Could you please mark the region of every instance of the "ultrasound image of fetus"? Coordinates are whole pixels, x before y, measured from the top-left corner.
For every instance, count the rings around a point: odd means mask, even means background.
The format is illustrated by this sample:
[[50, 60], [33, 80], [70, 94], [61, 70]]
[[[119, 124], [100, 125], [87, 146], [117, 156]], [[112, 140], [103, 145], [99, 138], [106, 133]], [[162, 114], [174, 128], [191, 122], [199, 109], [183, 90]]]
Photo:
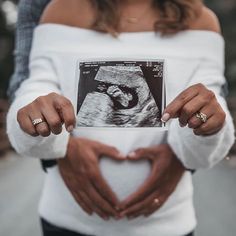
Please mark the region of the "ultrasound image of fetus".
[[134, 89], [128, 88], [128, 87], [110, 84], [104, 83], [100, 83], [98, 86], [98, 91], [105, 93], [110, 97], [114, 104], [114, 107], [117, 109], [129, 109], [137, 105], [138, 101], [138, 97]]
[[78, 126], [95, 127], [161, 127], [160, 112], [147, 84], [140, 66], [101, 66], [98, 71], [94, 80], [99, 82], [96, 90], [87, 94], [79, 111], [77, 117], [77, 122]]
[[119, 88], [119, 86], [115, 85], [108, 87], [107, 94], [112, 98], [119, 104], [120, 102], [121, 106], [121, 107], [128, 108], [129, 106], [130, 101], [134, 100], [133, 99], [133, 97], [131, 93], [126, 93]]

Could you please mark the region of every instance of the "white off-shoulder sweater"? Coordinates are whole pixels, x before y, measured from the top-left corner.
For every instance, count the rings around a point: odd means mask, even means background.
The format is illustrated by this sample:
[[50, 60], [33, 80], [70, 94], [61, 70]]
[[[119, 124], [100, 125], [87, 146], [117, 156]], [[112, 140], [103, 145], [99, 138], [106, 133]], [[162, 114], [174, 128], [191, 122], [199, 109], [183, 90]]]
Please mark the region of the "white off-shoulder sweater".
[[[190, 128], [181, 128], [177, 120], [171, 120], [165, 141], [169, 144], [177, 156], [188, 169], [209, 168], [224, 158], [234, 141], [234, 127], [224, 98], [220, 95], [221, 87], [225, 83], [224, 72], [224, 39], [218, 34], [213, 32], [188, 30], [172, 36], [164, 37], [152, 32], [121, 33], [117, 39], [107, 34], [84, 29], [54, 24], [45, 24], [37, 27], [35, 31], [30, 61], [30, 78], [23, 83], [17, 92], [15, 101], [11, 106], [7, 118], [7, 129], [10, 140], [17, 152], [24, 156], [45, 159], [63, 158], [65, 156], [69, 135], [65, 130], [58, 136], [52, 134], [46, 138], [29, 136], [21, 130], [16, 118], [18, 110], [31, 102], [39, 96], [53, 92], [61, 94], [70, 99], [75, 107], [79, 79], [77, 74], [79, 61], [113, 60], [119, 58], [123, 60], [149, 60], [164, 59], [166, 66], [166, 84], [167, 104], [171, 101], [182, 91], [193, 84], [202, 83], [215, 93], [219, 102], [227, 114], [226, 122], [221, 131], [214, 135], [206, 137], [195, 136]], [[175, 191], [161, 209], [148, 218], [141, 217], [131, 221], [124, 219], [119, 221], [113, 220], [107, 222], [94, 215], [89, 217], [75, 201], [63, 181], [56, 166], [48, 170], [40, 204], [40, 216], [54, 224], [74, 231], [99, 236], [157, 236], [178, 236], [187, 234], [195, 228], [196, 222], [192, 200], [193, 191], [190, 172], [186, 172], [179, 183]], [[160, 143], [160, 132], [167, 132], [154, 128], [87, 128], [83, 128], [74, 133], [79, 136], [83, 136], [115, 146], [125, 154], [139, 147], [146, 147]], [[101, 169], [107, 180], [119, 197], [123, 198], [133, 191], [142, 183], [149, 173], [149, 167], [147, 163], [129, 163], [115, 164], [108, 160], [101, 163]]]

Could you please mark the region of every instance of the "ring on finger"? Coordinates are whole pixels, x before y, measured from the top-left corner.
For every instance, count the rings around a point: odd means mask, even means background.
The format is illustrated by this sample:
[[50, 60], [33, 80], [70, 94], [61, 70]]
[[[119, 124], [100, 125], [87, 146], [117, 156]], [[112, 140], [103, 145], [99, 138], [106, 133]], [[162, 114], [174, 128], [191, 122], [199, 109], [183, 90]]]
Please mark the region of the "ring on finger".
[[198, 118], [202, 123], [206, 123], [208, 119], [207, 115], [201, 112], [197, 112], [195, 116], [197, 117], [195, 118]]
[[160, 201], [158, 198], [155, 198], [153, 202], [155, 205], [159, 205]]
[[33, 126], [37, 126], [37, 125], [45, 122], [44, 119], [40, 118], [37, 118], [33, 120], [32, 121]]

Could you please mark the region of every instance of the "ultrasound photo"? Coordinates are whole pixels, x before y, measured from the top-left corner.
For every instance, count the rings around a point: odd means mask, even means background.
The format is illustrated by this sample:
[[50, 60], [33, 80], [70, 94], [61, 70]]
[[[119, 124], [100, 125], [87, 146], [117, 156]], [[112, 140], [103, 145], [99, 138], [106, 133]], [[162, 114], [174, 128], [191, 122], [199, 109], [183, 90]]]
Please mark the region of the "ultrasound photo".
[[164, 125], [161, 121], [161, 115], [165, 105], [164, 76], [163, 77], [164, 66], [164, 62], [160, 60], [161, 61], [131, 61], [127, 62], [121, 61], [110, 61], [88, 62], [83, 62], [79, 64], [79, 77], [77, 111], [77, 127], [149, 127], [163, 127]]

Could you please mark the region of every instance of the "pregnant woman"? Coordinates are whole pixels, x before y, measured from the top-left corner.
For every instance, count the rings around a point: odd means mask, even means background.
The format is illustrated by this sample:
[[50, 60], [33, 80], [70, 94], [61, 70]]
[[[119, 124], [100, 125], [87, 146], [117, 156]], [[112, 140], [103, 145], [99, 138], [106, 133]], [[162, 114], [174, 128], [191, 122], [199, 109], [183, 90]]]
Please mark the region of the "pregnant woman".
[[[141, 236], [177, 236], [192, 235], [196, 222], [192, 200], [193, 191], [190, 172], [181, 170], [182, 165], [187, 169], [209, 168], [224, 158], [234, 141], [234, 128], [225, 100], [220, 94], [221, 88], [225, 81], [223, 74], [224, 70], [224, 41], [220, 33], [219, 25], [215, 15], [198, 0], [122, 0], [118, 1], [98, 0], [53, 0], [47, 7], [41, 19], [41, 24], [35, 29], [30, 61], [30, 76], [17, 91], [15, 100], [11, 106], [7, 119], [9, 137], [14, 148], [22, 155], [44, 159], [58, 159], [58, 165], [48, 170], [40, 204], [40, 215], [42, 219], [44, 235]], [[163, 112], [162, 121], [169, 123], [167, 132], [154, 125], [140, 127], [134, 122], [132, 127], [109, 127], [104, 123], [98, 123], [94, 112], [93, 126], [75, 127], [77, 100], [83, 90], [89, 90], [88, 95], [93, 94], [94, 88], [82, 82], [78, 65], [87, 61], [91, 63], [119, 61], [149, 61], [163, 60], [165, 65], [166, 100], [168, 105]], [[131, 76], [128, 81], [111, 77], [106, 80], [102, 77], [103, 84], [110, 84], [106, 92], [99, 93], [98, 99], [90, 101], [105, 112], [111, 100], [118, 101], [120, 111], [127, 115], [139, 101], [131, 104], [137, 93], [132, 93], [134, 87], [142, 80], [138, 77]], [[161, 159], [170, 153], [174, 153], [180, 161], [174, 165], [172, 171], [180, 180], [176, 189], [158, 189], [160, 183], [156, 181], [161, 173]], [[77, 176], [70, 181], [63, 181], [66, 168], [75, 171]], [[152, 102], [151, 109], [146, 109], [145, 113], [162, 110]], [[162, 192], [173, 192], [166, 202], [162, 197]], [[70, 193], [69, 188], [71, 183], [78, 186], [77, 191]], [[168, 176], [164, 175], [162, 182], [168, 182]], [[151, 93], [147, 92], [148, 98], [152, 101]], [[89, 111], [91, 107], [85, 106], [85, 112]], [[142, 111], [137, 115], [142, 118]]]

